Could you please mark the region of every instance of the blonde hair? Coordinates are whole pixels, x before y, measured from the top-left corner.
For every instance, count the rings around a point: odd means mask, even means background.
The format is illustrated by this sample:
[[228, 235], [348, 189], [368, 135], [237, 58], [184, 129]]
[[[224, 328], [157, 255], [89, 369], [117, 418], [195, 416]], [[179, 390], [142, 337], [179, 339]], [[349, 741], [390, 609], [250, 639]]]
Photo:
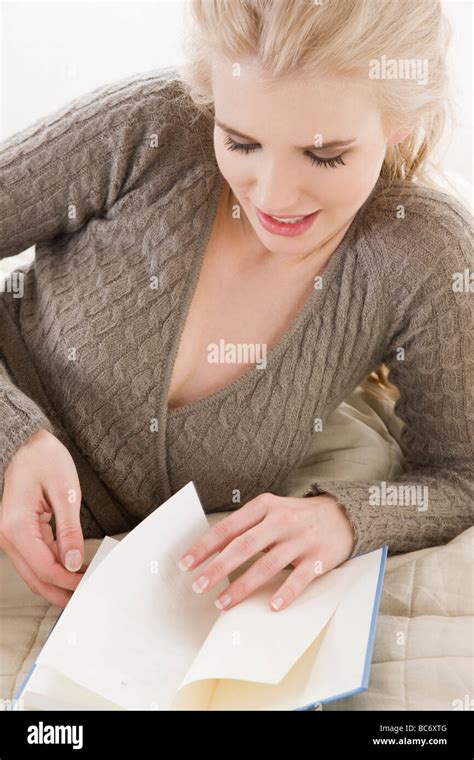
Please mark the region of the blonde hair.
[[[215, 55], [237, 63], [248, 58], [256, 58], [267, 75], [276, 79], [292, 75], [315, 76], [322, 73], [368, 79], [369, 62], [383, 59], [427, 61], [429, 76], [423, 85], [412, 78], [372, 79], [373, 93], [387, 123], [403, 114], [404, 123], [411, 127], [411, 133], [399, 144], [387, 148], [380, 175], [388, 181], [405, 180], [442, 190], [451, 183], [435, 160], [435, 150], [439, 147], [447, 126], [455, 121], [446, 66], [446, 52], [452, 36], [452, 27], [442, 12], [440, 0], [384, 0], [382, 10], [379, 0], [188, 0], [183, 42], [184, 62], [180, 67], [180, 75], [186, 91], [199, 111], [213, 117], [212, 60]], [[399, 397], [398, 388], [389, 382], [387, 366], [381, 365], [377, 371], [370, 374], [362, 384], [366, 390], [376, 392], [381, 389], [393, 400]]]

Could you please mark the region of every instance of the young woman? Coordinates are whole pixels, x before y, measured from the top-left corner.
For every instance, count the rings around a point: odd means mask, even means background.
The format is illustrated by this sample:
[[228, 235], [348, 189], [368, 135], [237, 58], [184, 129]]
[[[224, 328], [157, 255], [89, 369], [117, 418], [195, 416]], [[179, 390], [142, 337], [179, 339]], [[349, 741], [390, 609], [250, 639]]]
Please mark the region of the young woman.
[[[354, 555], [387, 544], [394, 554], [445, 542], [472, 524], [474, 488], [473, 321], [472, 294], [463, 286], [472, 268], [472, 218], [456, 200], [427, 184], [426, 165], [442, 131], [447, 101], [445, 62], [447, 31], [439, 2], [385, 0], [383, 15], [373, 0], [325, 3], [259, 0], [193, 0], [185, 66], [130, 78], [87, 94], [5, 142], [0, 155], [0, 254], [8, 257], [36, 243], [36, 261], [25, 273], [22, 299], [5, 290], [0, 303], [1, 387], [0, 459], [4, 484], [0, 522], [0, 543], [32, 590], [64, 607], [82, 576], [83, 538], [128, 531], [192, 478], [206, 511], [234, 510], [187, 551], [182, 566], [194, 569], [214, 554], [195, 590], [208, 590], [257, 552], [265, 554], [227, 588], [221, 606], [231, 608], [287, 565], [295, 567], [271, 601], [273, 610], [287, 607], [315, 577]], [[386, 366], [400, 394], [395, 411], [403, 419], [407, 471], [392, 482], [320, 481], [299, 498], [275, 495], [334, 409], [361, 381]]]

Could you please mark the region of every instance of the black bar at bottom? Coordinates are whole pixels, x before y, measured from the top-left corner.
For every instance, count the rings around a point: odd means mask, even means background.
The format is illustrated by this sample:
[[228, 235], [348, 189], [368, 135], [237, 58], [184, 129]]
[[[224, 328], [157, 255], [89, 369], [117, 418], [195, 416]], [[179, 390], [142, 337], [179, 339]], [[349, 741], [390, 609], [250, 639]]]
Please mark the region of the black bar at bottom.
[[214, 755], [237, 751], [244, 753], [242, 760], [254, 755], [256, 747], [268, 757], [275, 746], [281, 757], [290, 751], [292, 760], [296, 753], [314, 757], [332, 751], [375, 757], [393, 757], [403, 752], [406, 757], [474, 759], [473, 714], [471, 710], [449, 711], [379, 711], [375, 712], [329, 711], [323, 710], [280, 712], [222, 711], [218, 712], [136, 711], [0, 711], [0, 760], [14, 760], [25, 755], [68, 757], [110, 757], [112, 752], [121, 758], [128, 755], [134, 760], [146, 756], [168, 754], [169, 750], [183, 753], [184, 749], [193, 755], [210, 753]]

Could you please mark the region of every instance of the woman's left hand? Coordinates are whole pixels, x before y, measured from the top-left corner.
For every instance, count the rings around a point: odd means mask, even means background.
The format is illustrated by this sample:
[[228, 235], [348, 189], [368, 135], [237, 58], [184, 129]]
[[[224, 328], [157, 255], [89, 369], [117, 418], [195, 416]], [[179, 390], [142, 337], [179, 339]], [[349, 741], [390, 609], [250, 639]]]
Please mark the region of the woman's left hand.
[[[306, 497], [283, 497], [268, 493], [264, 493], [251, 500], [206, 531], [201, 538], [186, 551], [180, 563], [180, 569], [193, 570], [214, 554], [219, 552], [192, 585], [197, 593], [210, 590], [230, 573], [259, 552], [266, 552], [227, 587], [215, 603], [218, 608], [228, 610], [239, 603], [291, 563], [295, 568], [270, 600], [271, 610], [285, 609], [313, 579], [339, 565], [351, 555], [355, 540], [351, 525], [344, 509], [331, 494]], [[189, 554], [195, 559], [187, 568], [181, 564]]]

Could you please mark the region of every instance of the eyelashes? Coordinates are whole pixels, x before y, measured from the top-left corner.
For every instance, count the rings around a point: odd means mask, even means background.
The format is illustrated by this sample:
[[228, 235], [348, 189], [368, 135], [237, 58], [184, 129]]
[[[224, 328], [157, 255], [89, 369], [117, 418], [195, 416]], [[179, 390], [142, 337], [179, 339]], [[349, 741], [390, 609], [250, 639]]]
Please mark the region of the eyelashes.
[[[324, 159], [308, 152], [306, 154], [310, 159], [313, 165], [335, 168], [339, 165], [346, 165], [342, 158], [342, 154], [335, 157]], [[248, 154], [254, 151], [258, 148], [258, 144], [242, 144], [235, 141], [228, 135], [226, 135], [225, 142], [226, 147], [228, 150], [237, 151]]]

